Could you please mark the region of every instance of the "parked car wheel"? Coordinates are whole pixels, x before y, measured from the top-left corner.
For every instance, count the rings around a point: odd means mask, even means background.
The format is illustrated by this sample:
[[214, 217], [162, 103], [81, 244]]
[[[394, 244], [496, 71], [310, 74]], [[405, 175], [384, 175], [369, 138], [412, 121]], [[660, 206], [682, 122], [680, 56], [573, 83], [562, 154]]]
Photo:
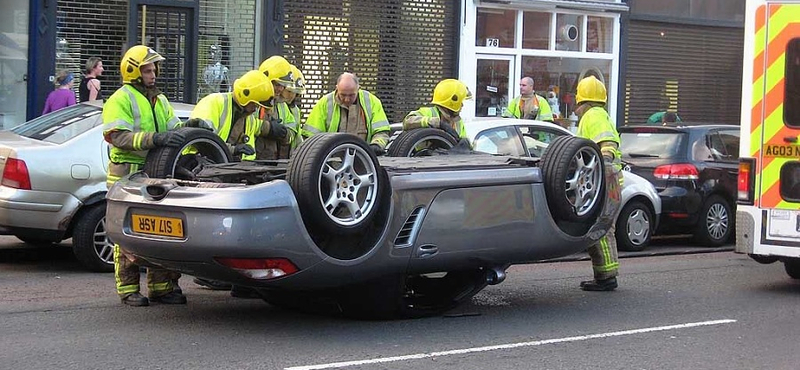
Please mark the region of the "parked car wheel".
[[442, 130], [434, 128], [423, 128], [404, 131], [394, 139], [388, 149], [388, 155], [394, 157], [406, 157], [429, 156], [437, 149], [449, 149], [456, 145], [457, 141], [449, 134]]
[[718, 195], [711, 195], [706, 201], [700, 214], [701, 218], [694, 233], [695, 240], [702, 245], [714, 247], [720, 246], [728, 241], [732, 228], [731, 207], [725, 199]]
[[786, 272], [790, 278], [795, 279], [800, 279], [800, 259], [785, 259], [784, 262], [784, 267]]
[[[186, 180], [196, 180], [196, 176], [205, 164], [227, 163], [232, 161], [232, 157], [226, 145], [219, 136], [208, 130], [196, 128], [178, 128], [186, 135], [186, 140], [181, 147], [162, 147], [151, 149], [148, 153], [145, 164], [142, 169], [148, 176], [156, 178], [174, 178]], [[185, 151], [190, 147], [195, 149], [192, 151]]]
[[392, 319], [425, 317], [440, 314], [468, 300], [487, 286], [486, 275], [484, 269], [471, 269], [442, 273], [419, 275], [393, 275], [380, 278], [367, 283], [349, 287], [343, 295], [344, 299], [339, 304], [345, 316], [360, 319]]
[[651, 211], [645, 204], [637, 200], [634, 200], [625, 205], [617, 218], [615, 234], [618, 249], [624, 251], [642, 251], [648, 246], [652, 236], [653, 218]]
[[19, 240], [27, 244], [37, 246], [46, 246], [55, 243], [59, 242], [61, 240], [56, 240], [38, 237], [26, 235], [15, 235]]
[[97, 272], [110, 272], [114, 270], [114, 245], [107, 236], [105, 219], [106, 207], [105, 201], [91, 206], [81, 212], [78, 219], [75, 224], [73, 234], [73, 252], [78, 261], [89, 270]]
[[540, 167], [543, 172], [548, 203], [551, 213], [555, 219], [576, 222], [589, 222], [602, 207], [605, 198], [604, 173], [603, 161], [598, 145], [586, 139], [569, 136], [561, 136], [552, 141], [543, 156]]
[[304, 221], [307, 228], [319, 228], [324, 232], [336, 234], [354, 234], [366, 229], [380, 208], [380, 201], [384, 192], [388, 191], [388, 183], [375, 155], [364, 141], [350, 134], [318, 134], [305, 141], [289, 161], [286, 177], [295, 195]]

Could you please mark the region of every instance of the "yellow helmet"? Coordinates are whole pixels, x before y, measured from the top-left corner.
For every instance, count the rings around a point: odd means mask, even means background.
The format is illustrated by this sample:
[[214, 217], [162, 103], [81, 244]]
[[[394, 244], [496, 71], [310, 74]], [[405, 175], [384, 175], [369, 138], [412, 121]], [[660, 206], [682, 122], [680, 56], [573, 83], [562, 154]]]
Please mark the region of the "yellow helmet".
[[472, 95], [467, 86], [459, 80], [453, 79], [445, 79], [438, 83], [434, 90], [433, 97], [431, 103], [441, 106], [455, 112], [459, 112], [462, 108], [464, 100], [472, 99]]
[[294, 79], [292, 75], [291, 65], [284, 57], [275, 55], [262, 62], [258, 70], [268, 77], [270, 81], [274, 81], [284, 86], [290, 86], [294, 83]]
[[266, 108], [272, 107], [273, 103], [274, 91], [271, 81], [261, 72], [257, 70], [251, 70], [233, 82], [233, 90], [234, 98], [239, 105], [244, 106], [252, 102]]
[[165, 60], [165, 58], [151, 48], [144, 45], [137, 45], [130, 48], [124, 55], [120, 64], [120, 69], [123, 83], [133, 83], [141, 78], [141, 73], [140, 68], [145, 65], [152, 63], [155, 63], [157, 76], [159, 72], [159, 67], [158, 62]]
[[287, 86], [286, 89], [295, 94], [300, 95], [304, 95], [306, 92], [306, 86], [305, 88], [306, 81], [301, 71], [295, 66], [291, 64], [291, 70], [293, 78], [294, 76], [294, 81], [293, 85]]
[[606, 103], [607, 101], [607, 93], [606, 88], [603, 83], [594, 76], [590, 76], [582, 79], [577, 86], [577, 93], [576, 102], [579, 104], [585, 101], [599, 102]]

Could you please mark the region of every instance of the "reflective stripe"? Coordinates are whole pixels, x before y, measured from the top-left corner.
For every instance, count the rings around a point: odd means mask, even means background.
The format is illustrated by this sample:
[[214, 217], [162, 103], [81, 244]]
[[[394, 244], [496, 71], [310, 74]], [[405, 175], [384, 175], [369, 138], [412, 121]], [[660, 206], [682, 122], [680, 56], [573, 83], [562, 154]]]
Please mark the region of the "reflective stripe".
[[136, 131], [141, 130], [141, 114], [135, 94], [129, 89], [134, 89], [130, 85], [126, 84], [123, 87], [123, 91], [127, 93], [128, 96], [131, 103], [131, 108], [133, 115], [134, 122], [133, 123], [132, 131]]
[[[221, 115], [220, 120], [218, 125], [213, 125], [212, 123], [212, 127], [214, 127], [214, 132], [218, 134], [221, 129], [222, 126], [227, 124], [229, 121], [229, 99], [226, 97], [223, 101], [223, 110]], [[228, 138], [224, 138], [225, 141]], [[232, 127], [233, 123], [231, 123]]]
[[322, 132], [321, 131], [314, 127], [310, 125], [307, 124], [303, 126], [303, 128], [304, 130], [313, 134], [317, 134]]
[[361, 90], [363, 91], [364, 101], [364, 107], [365, 117], [371, 117], [372, 112], [371, 107], [371, 97], [369, 92], [365, 90]]
[[142, 132], [135, 132], [133, 136], [133, 141], [132, 145], [134, 149], [138, 151], [142, 149], [142, 142], [144, 137], [144, 133]]
[[334, 94], [333, 92], [329, 94], [328, 95], [328, 100], [327, 104], [328, 112], [326, 123], [326, 131], [328, 130], [331, 124], [333, 116], [333, 114], [335, 106]]
[[373, 122], [371, 125], [373, 129], [378, 128], [384, 127], [388, 127], [390, 125], [388, 121], [384, 120], [385, 121], [381, 121]]
[[616, 142], [616, 139], [614, 133], [610, 131], [606, 131], [600, 133], [596, 135], [592, 138], [592, 141], [596, 142], [605, 141], [612, 141]]
[[171, 281], [168, 281], [160, 283], [148, 284], [148, 288], [150, 296], [159, 296], [164, 294], [157, 294], [159, 293], [163, 293], [165, 294], [171, 292], [173, 288]]
[[124, 120], [120, 119], [118, 119], [107, 124], [105, 125], [113, 128], [105, 132], [111, 131], [116, 128], [118, 128], [123, 127], [132, 131], [133, 131], [134, 126], [130, 123]]
[[[177, 127], [181, 123], [179, 119], [173, 114], [171, 118], [166, 124], [167, 130], [171, 130]], [[171, 105], [165, 95], [161, 94], [160, 93], [157, 97], [160, 103], [163, 105], [164, 109], [168, 110], [170, 110], [165, 107], [171, 107]]]
[[121, 254], [120, 249], [118, 244], [114, 244], [114, 249], [115, 276], [116, 287], [119, 295], [125, 295], [139, 292], [139, 285], [122, 285], [120, 275], [119, 277], [120, 266], [120, 262], [119, 262], [121, 258], [128, 258]]

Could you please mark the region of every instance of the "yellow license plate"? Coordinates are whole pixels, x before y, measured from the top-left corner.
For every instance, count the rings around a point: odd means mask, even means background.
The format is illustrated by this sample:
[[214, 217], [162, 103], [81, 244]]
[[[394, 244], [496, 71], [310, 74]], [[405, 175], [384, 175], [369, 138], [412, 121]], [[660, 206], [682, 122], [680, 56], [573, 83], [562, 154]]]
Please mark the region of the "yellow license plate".
[[182, 220], [178, 218], [132, 214], [131, 225], [134, 232], [154, 235], [183, 238], [184, 236], [184, 232]]

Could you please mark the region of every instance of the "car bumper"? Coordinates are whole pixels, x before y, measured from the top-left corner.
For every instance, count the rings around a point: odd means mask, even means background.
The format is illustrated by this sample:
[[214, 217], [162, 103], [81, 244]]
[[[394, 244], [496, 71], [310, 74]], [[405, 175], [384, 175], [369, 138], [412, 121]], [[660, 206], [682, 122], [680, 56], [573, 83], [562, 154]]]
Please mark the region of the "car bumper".
[[78, 199], [67, 193], [26, 190], [17, 189], [4, 186], [0, 186], [0, 227], [10, 233], [14, 233], [18, 229], [30, 229], [63, 232], [67, 230], [71, 218], [75, 210], [79, 208], [81, 203]]

